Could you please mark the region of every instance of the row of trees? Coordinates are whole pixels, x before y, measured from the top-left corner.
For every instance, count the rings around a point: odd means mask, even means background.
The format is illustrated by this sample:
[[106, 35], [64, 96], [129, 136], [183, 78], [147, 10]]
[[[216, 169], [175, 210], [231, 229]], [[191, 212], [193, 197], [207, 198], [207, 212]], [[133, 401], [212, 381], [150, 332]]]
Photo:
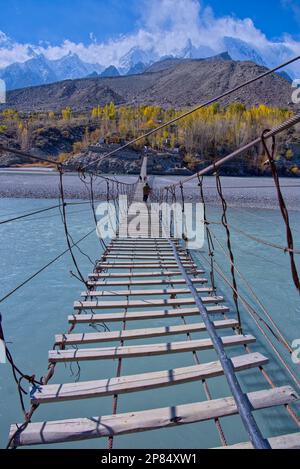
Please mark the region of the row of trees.
[[[146, 140], [140, 142], [141, 146], [148, 145], [158, 150], [162, 150], [166, 147], [171, 148], [182, 147], [184, 151], [187, 164], [191, 167], [196, 166], [200, 160], [208, 159], [225, 151], [229, 151], [251, 140], [259, 135], [263, 129], [271, 127], [290, 117], [292, 113], [286, 109], [273, 108], [264, 105], [248, 108], [241, 103], [236, 102], [224, 108], [217, 103], [213, 105], [202, 109], [151, 136]], [[185, 110], [164, 109], [158, 106], [116, 106], [111, 103], [104, 106], [98, 106], [93, 108], [90, 113], [75, 113], [69, 106], [57, 114], [53, 112], [45, 113], [32, 113], [25, 115], [21, 115], [13, 109], [7, 109], [0, 114], [0, 131], [8, 128], [13, 129], [22, 148], [29, 148], [33, 130], [38, 131], [43, 128], [51, 127], [83, 125], [87, 127], [83, 139], [75, 144], [73, 149], [74, 155], [84, 148], [100, 139], [107, 139], [107, 142], [133, 139], [169, 120], [173, 119], [181, 114]], [[97, 131], [90, 132], [91, 124]]]

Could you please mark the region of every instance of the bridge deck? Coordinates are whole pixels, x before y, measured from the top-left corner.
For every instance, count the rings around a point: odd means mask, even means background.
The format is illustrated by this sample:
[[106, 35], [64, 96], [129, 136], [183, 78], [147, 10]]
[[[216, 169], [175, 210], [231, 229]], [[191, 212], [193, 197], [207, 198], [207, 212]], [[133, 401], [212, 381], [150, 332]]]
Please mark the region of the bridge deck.
[[[190, 353], [194, 360], [198, 351], [209, 349], [214, 351], [214, 344], [207, 334], [207, 330], [193, 296], [182, 275], [177, 261], [167, 239], [154, 239], [149, 237], [144, 239], [112, 239], [105, 254], [88, 280], [89, 291], [83, 293], [84, 299], [74, 304], [74, 314], [68, 317], [70, 324], [86, 326], [99, 323], [121, 322], [120, 331], [71, 333], [55, 335], [55, 343], [58, 348], [49, 352], [49, 364], [92, 360], [118, 360], [119, 370], [116, 376], [104, 376], [92, 381], [69, 382], [58, 384], [47, 384], [31, 390], [31, 403], [40, 405], [68, 401], [98, 398], [145, 391], [150, 389], [158, 393], [160, 388], [198, 381], [205, 385], [214, 377], [224, 377], [224, 369], [218, 359], [204, 363], [195, 362], [193, 366], [154, 371], [148, 365], [153, 355]], [[107, 437], [177, 426], [210, 420], [217, 423], [219, 418], [239, 414], [237, 404], [230, 394], [215, 399], [208, 395], [207, 400], [176, 405], [173, 401], [171, 407], [157, 408], [91, 417], [29, 423], [24, 430], [16, 434], [13, 443], [17, 446], [42, 445]], [[260, 353], [246, 350], [245, 346], [256, 341], [252, 335], [243, 335], [239, 332], [237, 319], [224, 302], [224, 298], [216, 294], [215, 290], [210, 286], [204, 271], [196, 265], [180, 242], [175, 240], [175, 245], [183, 266], [189, 274], [207, 312], [213, 319], [212, 323], [216, 331], [220, 331], [220, 336], [223, 346], [231, 349], [232, 363], [235, 374], [250, 369], [262, 367], [268, 363], [268, 358]], [[296, 392], [289, 386], [248, 392], [247, 396], [254, 410], [279, 406], [287, 406], [298, 400]], [[143, 357], [144, 373], [121, 376], [120, 367], [123, 359]], [[270, 447], [300, 448], [300, 433], [269, 439]], [[173, 337], [179, 335], [187, 339], [160, 343], [127, 344], [127, 341], [138, 339], [148, 340], [157, 337]], [[148, 319], [152, 321], [152, 326], [128, 329], [128, 322]], [[143, 184], [141, 180], [136, 188], [135, 200], [141, 201]], [[240, 443], [232, 448], [252, 448], [251, 443]], [[141, 174], [142, 180], [146, 175], [147, 159], [145, 157]], [[188, 317], [198, 317], [200, 321], [191, 323], [185, 322]], [[205, 334], [201, 339], [193, 340], [192, 333]], [[18, 427], [12, 424], [9, 435], [13, 436]], [[117, 346], [106, 346], [106, 342], [118, 342]], [[118, 297], [117, 301], [106, 300], [111, 296]], [[90, 344], [97, 344], [97, 348], [84, 347]], [[176, 319], [177, 324], [167, 322]], [[96, 407], [101, 409], [101, 401]]]

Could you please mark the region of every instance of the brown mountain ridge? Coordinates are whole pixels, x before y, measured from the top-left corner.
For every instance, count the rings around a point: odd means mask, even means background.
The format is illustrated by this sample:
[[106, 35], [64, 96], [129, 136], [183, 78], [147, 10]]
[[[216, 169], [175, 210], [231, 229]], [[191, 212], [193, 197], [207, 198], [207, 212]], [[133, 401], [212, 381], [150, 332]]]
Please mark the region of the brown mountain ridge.
[[[75, 111], [86, 111], [97, 105], [104, 105], [112, 101], [117, 105], [135, 105], [148, 104], [166, 107], [180, 108], [192, 106], [210, 99], [240, 84], [265, 72], [267, 69], [252, 62], [243, 62], [226, 59], [220, 57], [209, 60], [193, 60], [189, 59], [173, 60], [168, 59], [155, 64], [142, 74], [109, 78], [95, 77], [73, 80], [69, 80], [47, 85], [26, 88], [8, 92], [6, 107], [11, 107], [21, 111], [59, 111], [68, 105]], [[248, 106], [263, 104], [284, 108], [291, 107], [291, 98], [292, 90], [291, 85], [284, 77], [273, 74], [241, 90], [221, 101], [222, 106], [237, 100]]]

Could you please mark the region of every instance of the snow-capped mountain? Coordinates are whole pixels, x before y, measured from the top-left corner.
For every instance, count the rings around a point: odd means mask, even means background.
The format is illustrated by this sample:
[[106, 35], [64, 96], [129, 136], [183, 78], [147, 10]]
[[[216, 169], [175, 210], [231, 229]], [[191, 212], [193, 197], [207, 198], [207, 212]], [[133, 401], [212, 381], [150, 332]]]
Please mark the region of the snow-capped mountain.
[[139, 62], [134, 65], [128, 70], [127, 75], [134, 75], [144, 73], [145, 71], [148, 67], [148, 65], [143, 63], [144, 62]]
[[119, 70], [124, 74], [128, 74], [129, 70], [133, 68], [138, 64], [142, 64], [146, 67], [161, 59], [161, 57], [153, 50], [149, 50], [145, 51], [138, 47], [134, 47], [120, 59], [119, 64]]
[[91, 64], [83, 62], [78, 55], [71, 53], [57, 60], [49, 60], [42, 54], [38, 55], [33, 52], [33, 58], [23, 63], [19, 62], [11, 65], [0, 71], [0, 78], [6, 81], [6, 85], [8, 90], [50, 83], [67, 79], [83, 78], [94, 72], [100, 73], [106, 68], [98, 64]]
[[267, 66], [266, 62], [261, 56], [257, 50], [252, 46], [245, 42], [240, 39], [231, 37], [224, 37], [223, 41], [226, 49], [229, 54], [234, 60], [247, 61], [251, 61], [256, 63], [259, 65]]
[[209, 47], [205, 46], [195, 47], [192, 42], [191, 39], [188, 39], [186, 46], [178, 53], [177, 58], [197, 59], [202, 58], [206, 58], [215, 55], [215, 51]]
[[[5, 68], [0, 71], [0, 78], [5, 80], [8, 90], [50, 83], [63, 80], [97, 76], [108, 77], [123, 75], [141, 74], [148, 70], [154, 63], [161, 61], [167, 57], [171, 59], [204, 59], [218, 55], [222, 52], [227, 54], [234, 60], [251, 61], [263, 66], [272, 67], [286, 60], [295, 54], [284, 45], [279, 43], [274, 43], [265, 49], [259, 49], [238, 38], [226, 36], [222, 40], [222, 44], [217, 51], [206, 45], [195, 46], [189, 38], [184, 47], [174, 50], [172, 54], [160, 56], [154, 48], [144, 50], [140, 47], [133, 47], [114, 64], [87, 63], [76, 54], [70, 52], [62, 58], [55, 60], [50, 60], [40, 53], [28, 46], [26, 50], [27, 56], [32, 58], [24, 62], [17, 62]], [[4, 34], [0, 32], [0, 49], [8, 49], [13, 46], [13, 42]], [[293, 69], [287, 70], [290, 76], [294, 78]], [[219, 51], [221, 46], [223, 50]]]
[[50, 67], [47, 61], [43, 55], [40, 55], [23, 63], [16, 63], [9, 66], [2, 71], [0, 71], [0, 78], [6, 82], [6, 86], [8, 90], [20, 88], [42, 84], [47, 84], [56, 81], [56, 75]]
[[106, 68], [101, 65], [97, 64], [92, 64], [84, 62], [80, 59], [78, 55], [70, 52], [67, 56], [65, 56], [58, 60], [51, 61], [47, 61], [50, 67], [56, 75], [58, 80], [71, 79], [79, 78], [84, 77], [94, 72], [99, 74]]

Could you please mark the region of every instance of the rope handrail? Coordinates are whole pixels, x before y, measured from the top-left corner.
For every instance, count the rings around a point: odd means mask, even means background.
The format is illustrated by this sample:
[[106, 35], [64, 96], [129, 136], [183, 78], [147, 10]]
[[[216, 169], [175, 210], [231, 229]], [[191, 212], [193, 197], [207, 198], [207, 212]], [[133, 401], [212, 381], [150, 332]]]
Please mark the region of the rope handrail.
[[[238, 268], [234, 264], [234, 269], [245, 285], [254, 299], [273, 326], [275, 328], [276, 332], [281, 339], [281, 342], [290, 353], [294, 352], [288, 341], [280, 330], [278, 326], [259, 298], [254, 289], [246, 278]], [[223, 245], [213, 231], [210, 228], [210, 231], [214, 239], [217, 243], [226, 257], [227, 257], [231, 265], [232, 265], [230, 258]], [[236, 293], [240, 296], [239, 292]], [[260, 319], [264, 321], [261, 317]], [[276, 335], [273, 333], [274, 337]]]
[[[264, 330], [261, 324], [259, 324], [260, 321], [275, 338], [284, 346], [285, 340], [281, 342], [280, 337], [276, 337], [276, 334], [268, 324], [267, 322], [263, 320], [253, 307], [250, 304], [245, 297], [238, 292], [232, 284], [230, 280], [228, 279], [218, 263], [215, 261], [215, 269], [217, 273], [233, 291], [235, 290], [239, 297], [245, 308], [248, 312], [267, 341], [272, 348], [278, 358], [296, 385], [300, 390], [300, 381], [288, 365], [285, 360], [270, 339]], [[204, 255], [200, 253], [203, 260], [207, 263], [209, 263], [209, 261]], [[299, 420], [298, 423], [299, 426]]]
[[[231, 224], [227, 224], [228, 228], [232, 229], [237, 232], [250, 239], [257, 242], [257, 243], [265, 245], [282, 251], [286, 253], [288, 252], [292, 252], [295, 254], [300, 255], [300, 251], [295, 249], [291, 250], [290, 248], [279, 245], [278, 244], [267, 241], [255, 236], [251, 235]], [[215, 225], [221, 225], [221, 223], [220, 222], [212, 221], [208, 221], [208, 224]]]

